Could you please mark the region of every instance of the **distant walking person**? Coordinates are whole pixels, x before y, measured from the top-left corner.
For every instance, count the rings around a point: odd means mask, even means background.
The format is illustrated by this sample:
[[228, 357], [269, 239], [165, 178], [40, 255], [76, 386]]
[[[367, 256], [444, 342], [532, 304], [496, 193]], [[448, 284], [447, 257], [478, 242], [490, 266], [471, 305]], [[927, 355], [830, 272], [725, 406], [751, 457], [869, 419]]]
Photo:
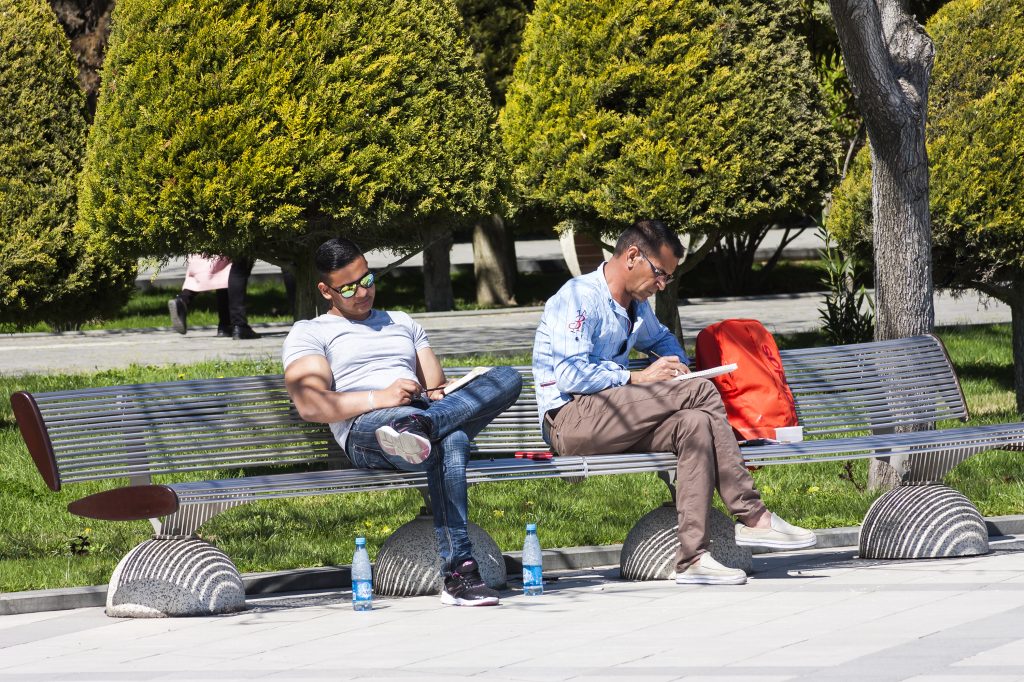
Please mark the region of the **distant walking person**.
[[224, 256], [212, 256], [192, 255], [188, 257], [186, 276], [181, 293], [167, 302], [173, 329], [181, 334], [187, 334], [187, 317], [192, 301], [199, 292], [216, 290], [218, 314], [217, 337], [230, 337], [236, 340], [256, 339], [262, 336], [249, 327], [246, 311], [247, 282], [253, 266], [253, 259], [237, 259], [233, 262]]

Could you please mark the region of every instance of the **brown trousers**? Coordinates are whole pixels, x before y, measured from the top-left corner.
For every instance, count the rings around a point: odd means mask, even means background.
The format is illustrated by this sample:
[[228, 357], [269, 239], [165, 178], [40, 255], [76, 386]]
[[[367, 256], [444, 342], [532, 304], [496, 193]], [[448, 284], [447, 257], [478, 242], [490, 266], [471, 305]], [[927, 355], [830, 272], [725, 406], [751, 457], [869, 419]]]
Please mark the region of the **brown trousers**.
[[678, 536], [680, 547], [676, 557], [677, 570], [683, 570], [695, 557], [708, 548], [707, 519], [716, 487], [728, 510], [742, 522], [756, 521], [766, 510], [749, 472], [745, 467], [733, 432], [727, 421], [721, 397], [712, 383], [704, 379], [626, 385], [612, 388], [591, 395], [578, 395], [558, 411], [553, 420], [546, 416], [551, 443], [558, 453], [564, 455], [584, 455], [632, 452], [675, 452], [677, 456], [675, 501], [678, 517]]

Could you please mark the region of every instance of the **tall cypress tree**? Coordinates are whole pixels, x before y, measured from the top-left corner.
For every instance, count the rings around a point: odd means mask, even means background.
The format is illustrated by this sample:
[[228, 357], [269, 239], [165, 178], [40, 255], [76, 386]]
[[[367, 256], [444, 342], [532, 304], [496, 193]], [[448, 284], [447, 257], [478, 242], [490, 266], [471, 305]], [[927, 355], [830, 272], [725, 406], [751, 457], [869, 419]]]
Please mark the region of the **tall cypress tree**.
[[122, 0], [118, 3], [86, 167], [80, 211], [84, 220], [122, 241], [137, 253], [168, 256], [195, 251], [256, 256], [300, 271], [300, 316], [314, 313], [311, 287], [301, 284], [312, 279], [311, 253], [326, 237], [342, 233], [367, 248], [423, 246], [424, 234], [488, 210], [495, 174], [492, 135], [493, 108], [451, 0], [412, 0], [398, 4], [383, 0], [298, 0], [286, 4], [270, 0]]
[[[639, 217], [656, 217], [693, 236], [741, 232], [761, 224], [798, 215], [816, 205], [835, 172], [836, 138], [825, 113], [796, 6], [772, 0], [713, 2], [702, 0], [654, 0], [642, 4], [628, 0], [539, 0], [527, 26], [522, 53], [507, 94], [507, 104], [500, 119], [504, 145], [514, 167], [514, 179], [524, 196], [606, 238]], [[666, 323], [678, 330], [674, 289], [658, 305]]]
[[83, 230], [76, 230], [76, 188], [86, 140], [85, 98], [77, 83], [77, 71], [68, 40], [45, 0], [6, 0], [0, 10], [0, 321], [23, 326], [43, 321], [58, 329], [73, 328], [88, 319], [115, 311], [127, 298], [133, 284], [135, 260], [121, 258], [111, 250], [114, 245]]

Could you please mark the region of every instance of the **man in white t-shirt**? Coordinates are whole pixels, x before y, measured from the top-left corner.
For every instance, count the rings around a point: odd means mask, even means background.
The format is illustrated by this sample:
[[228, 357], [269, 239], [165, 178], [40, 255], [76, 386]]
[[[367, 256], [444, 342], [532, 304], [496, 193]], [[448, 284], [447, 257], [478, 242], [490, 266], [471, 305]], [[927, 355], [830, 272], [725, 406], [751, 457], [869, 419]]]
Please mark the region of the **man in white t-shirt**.
[[295, 322], [282, 350], [286, 388], [304, 420], [329, 424], [334, 436], [356, 467], [426, 472], [444, 579], [442, 603], [457, 605], [497, 605], [499, 595], [481, 580], [468, 535], [468, 507], [465, 470], [471, 439], [518, 398], [522, 382], [519, 373], [511, 367], [495, 367], [447, 396], [439, 389], [449, 383], [422, 327], [405, 313], [374, 310], [375, 277], [357, 245], [339, 236], [320, 245], [314, 258], [320, 277], [317, 288], [331, 306], [328, 312], [314, 319]]

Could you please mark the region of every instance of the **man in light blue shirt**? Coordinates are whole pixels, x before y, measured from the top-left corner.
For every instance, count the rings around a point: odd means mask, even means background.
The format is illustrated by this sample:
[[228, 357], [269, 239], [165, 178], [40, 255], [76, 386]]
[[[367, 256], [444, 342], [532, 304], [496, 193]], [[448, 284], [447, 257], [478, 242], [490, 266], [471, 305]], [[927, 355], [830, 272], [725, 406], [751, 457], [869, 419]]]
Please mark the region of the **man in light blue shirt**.
[[[781, 549], [811, 547], [817, 542], [813, 532], [793, 526], [767, 510], [744, 463], [715, 385], [705, 379], [674, 380], [688, 372], [686, 353], [672, 333], [658, 321], [647, 300], [668, 284], [684, 251], [677, 235], [659, 220], [637, 221], [619, 237], [613, 257], [592, 273], [571, 279], [547, 302], [535, 338], [532, 363], [544, 439], [562, 456], [630, 452], [676, 452], [678, 459], [676, 474], [679, 549], [676, 558], [677, 584], [741, 584], [747, 580], [743, 570], [727, 568], [713, 559], [708, 551], [707, 519], [715, 487], [732, 514], [740, 521], [736, 525], [736, 544]], [[628, 371], [628, 357], [633, 348], [659, 358], [642, 371]]]

